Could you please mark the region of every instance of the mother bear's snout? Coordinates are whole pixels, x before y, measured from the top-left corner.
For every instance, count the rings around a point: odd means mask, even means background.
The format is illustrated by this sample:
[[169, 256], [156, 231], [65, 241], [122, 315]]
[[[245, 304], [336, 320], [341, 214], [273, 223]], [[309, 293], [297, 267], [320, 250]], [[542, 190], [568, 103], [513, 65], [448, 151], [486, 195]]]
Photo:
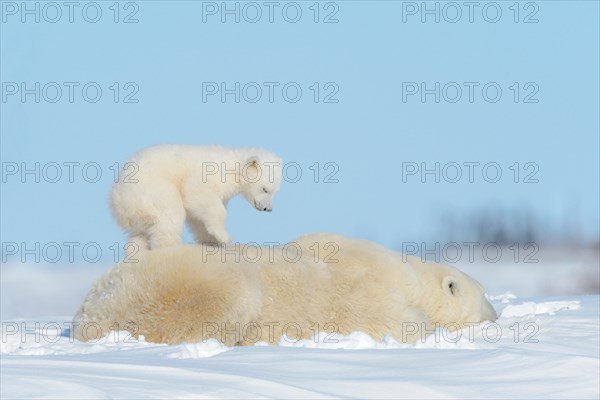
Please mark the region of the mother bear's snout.
[[494, 308], [491, 304], [487, 299], [484, 299], [484, 301], [482, 307], [482, 321], [494, 321], [498, 319], [498, 316]]

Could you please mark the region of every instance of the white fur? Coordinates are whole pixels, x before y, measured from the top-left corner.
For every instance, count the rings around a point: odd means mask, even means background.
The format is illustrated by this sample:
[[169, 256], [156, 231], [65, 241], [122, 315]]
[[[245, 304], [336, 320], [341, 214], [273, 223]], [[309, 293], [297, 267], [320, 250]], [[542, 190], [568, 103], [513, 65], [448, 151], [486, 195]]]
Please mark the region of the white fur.
[[[284, 251], [285, 247], [263, 248], [262, 257], [249, 261], [237, 245], [229, 245], [226, 252], [217, 251], [211, 246], [186, 245], [146, 252], [137, 263], [122, 263], [109, 270], [95, 282], [75, 317], [74, 337], [80, 340], [98, 339], [116, 326], [153, 342], [180, 343], [216, 338], [228, 345], [254, 343], [259, 340], [275, 343], [286, 333], [285, 326], [290, 323], [299, 329], [301, 338], [308, 339], [315, 333], [315, 327], [345, 335], [357, 330], [365, 332], [378, 340], [391, 333], [399, 341], [414, 342], [423, 334], [440, 324], [462, 327], [467, 324], [496, 319], [496, 313], [485, 297], [483, 288], [472, 278], [452, 267], [431, 263], [422, 263], [419, 259], [403, 255], [367, 241], [350, 239], [344, 236], [324, 233], [305, 236], [296, 240], [293, 247], [302, 249], [299, 258], [290, 259]], [[239, 333], [240, 325], [244, 334], [228, 334], [232, 330]], [[320, 248], [320, 255], [316, 257], [315, 248]], [[415, 329], [408, 332], [409, 325]]]
[[227, 243], [231, 239], [225, 227], [227, 213], [226, 206], [229, 199], [241, 193], [256, 209], [271, 212], [273, 196], [279, 189], [282, 175], [282, 160], [275, 155], [263, 149], [251, 148], [227, 148], [218, 146], [175, 145], [167, 144], [147, 148], [134, 155], [123, 167], [122, 175], [111, 191], [110, 202], [113, 213], [120, 226], [129, 232], [129, 241], [142, 249], [153, 249], [180, 244], [186, 220], [197, 241], [201, 243]]

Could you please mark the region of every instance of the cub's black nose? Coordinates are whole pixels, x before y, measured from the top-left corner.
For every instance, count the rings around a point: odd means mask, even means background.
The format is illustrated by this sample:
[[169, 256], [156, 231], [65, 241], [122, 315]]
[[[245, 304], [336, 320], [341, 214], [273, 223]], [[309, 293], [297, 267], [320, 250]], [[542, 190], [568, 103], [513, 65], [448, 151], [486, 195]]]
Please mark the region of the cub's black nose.
[[263, 211], [267, 211], [267, 210], [266, 206], [264, 209], [263, 207]]

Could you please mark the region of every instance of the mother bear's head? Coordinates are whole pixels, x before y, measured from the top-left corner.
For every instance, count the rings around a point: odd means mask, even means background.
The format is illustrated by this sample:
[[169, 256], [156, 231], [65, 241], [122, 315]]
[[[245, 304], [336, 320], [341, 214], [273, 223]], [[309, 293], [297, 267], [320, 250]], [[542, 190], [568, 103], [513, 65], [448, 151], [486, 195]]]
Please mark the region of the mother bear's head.
[[[341, 235], [329, 233], [318, 233], [301, 237], [296, 241], [309, 253], [318, 243], [328, 245], [336, 250], [330, 256], [322, 259], [332, 268], [338, 268], [345, 274], [351, 271], [360, 271], [370, 278], [380, 277], [376, 280], [386, 281], [397, 292], [401, 292], [404, 298], [409, 299], [409, 303], [423, 311], [431, 322], [446, 325], [450, 328], [457, 325], [463, 327], [467, 323], [474, 323], [497, 320], [497, 314], [487, 299], [483, 287], [473, 278], [453, 267], [437, 263], [425, 262], [416, 257], [400, 253], [370, 241], [350, 238]], [[368, 279], [360, 280], [360, 286], [365, 289]], [[374, 290], [379, 291], [385, 284], [378, 282]]]
[[475, 323], [485, 321], [493, 321], [497, 319], [497, 315], [493, 307], [486, 298], [484, 288], [474, 279], [457, 269], [446, 265], [427, 263], [422, 263], [414, 267], [428, 278], [424, 280], [429, 293], [423, 297], [423, 307], [427, 309], [431, 321], [446, 325], [458, 324], [462, 327], [467, 323]]

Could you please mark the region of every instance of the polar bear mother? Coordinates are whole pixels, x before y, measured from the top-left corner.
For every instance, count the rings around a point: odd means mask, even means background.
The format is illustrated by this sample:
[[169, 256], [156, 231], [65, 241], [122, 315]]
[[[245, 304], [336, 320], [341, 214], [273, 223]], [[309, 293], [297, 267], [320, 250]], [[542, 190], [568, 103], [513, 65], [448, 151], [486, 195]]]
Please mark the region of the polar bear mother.
[[496, 313], [485, 297], [483, 288], [472, 278], [452, 267], [424, 262], [419, 259], [405, 256], [373, 243], [331, 234], [315, 234], [302, 237], [284, 247], [266, 248], [233, 246], [225, 249], [212, 246], [185, 245], [147, 252], [141, 256], [138, 263], [122, 263], [108, 271], [95, 282], [74, 319], [74, 337], [83, 341], [99, 338], [116, 328], [130, 331], [134, 336], [143, 335], [148, 341], [162, 343], [194, 342], [214, 338], [228, 345], [246, 345], [261, 341], [277, 343], [284, 334], [292, 339], [309, 338], [318, 330], [348, 334], [354, 331], [362, 331], [381, 341], [387, 333], [404, 342], [414, 342], [438, 324], [451, 329], [496, 318]]
[[129, 232], [129, 241], [142, 249], [153, 249], [180, 244], [186, 219], [190, 229], [199, 243], [226, 243], [231, 240], [226, 228], [227, 200], [240, 193], [259, 211], [271, 211], [274, 194], [279, 190], [282, 177], [282, 160], [266, 150], [254, 148], [227, 148], [219, 146], [170, 145], [158, 145], [143, 150], [135, 155], [125, 164], [120, 179], [112, 188], [110, 202], [113, 213], [120, 226]]

